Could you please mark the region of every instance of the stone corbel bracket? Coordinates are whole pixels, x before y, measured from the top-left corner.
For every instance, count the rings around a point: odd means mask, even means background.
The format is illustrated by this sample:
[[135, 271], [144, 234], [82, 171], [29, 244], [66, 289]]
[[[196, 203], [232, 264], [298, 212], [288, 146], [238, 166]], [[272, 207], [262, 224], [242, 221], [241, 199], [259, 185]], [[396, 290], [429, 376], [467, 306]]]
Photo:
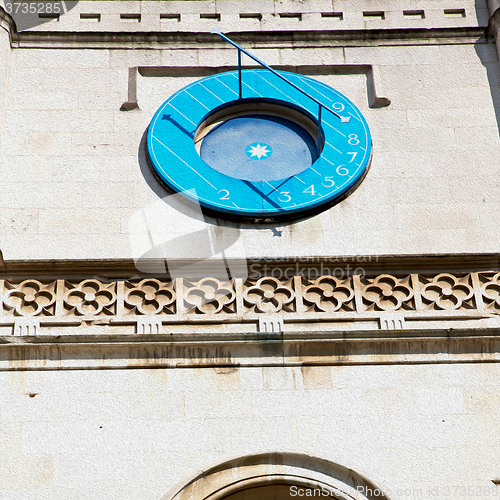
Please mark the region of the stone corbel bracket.
[[380, 96], [385, 93], [383, 89], [382, 80], [380, 74], [378, 65], [369, 65], [367, 73], [367, 92], [369, 103], [370, 108], [380, 108], [389, 106], [392, 102], [386, 97]]
[[[359, 74], [366, 74], [366, 86], [369, 108], [380, 108], [389, 106], [391, 103], [390, 99], [382, 96], [384, 94], [382, 82], [379, 69], [377, 65], [355, 64], [357, 65], [341, 65], [321, 66], [322, 72], [329, 72], [340, 75]], [[127, 99], [122, 105], [120, 111], [129, 111], [144, 108], [144, 103], [145, 95], [144, 91], [143, 78], [152, 76], [159, 77], [167, 77], [174, 74], [181, 74], [187, 70], [183, 67], [129, 67], [128, 86], [128, 94]], [[207, 68], [200, 68], [200, 77], [202, 77], [201, 71], [203, 71], [203, 76], [206, 76]], [[213, 69], [214, 75], [217, 71]], [[303, 70], [307, 67], [301, 67]], [[234, 68], [226, 68], [230, 70]]]
[[140, 109], [139, 104], [142, 87], [139, 89], [141, 83], [141, 76], [139, 72], [139, 67], [129, 67], [128, 84], [128, 96], [127, 100], [122, 105], [120, 109], [122, 111], [130, 111], [136, 109]]
[[259, 332], [263, 333], [278, 334], [283, 333], [284, 325], [284, 321], [283, 317], [278, 314], [273, 315], [267, 315], [259, 318]]
[[32, 337], [40, 334], [40, 317], [26, 316], [28, 317], [20, 317], [16, 318], [14, 323], [13, 330], [13, 335], [17, 337], [26, 337], [24, 336]]
[[379, 321], [380, 329], [388, 331], [391, 330], [403, 331], [405, 327], [405, 319], [403, 314], [399, 313], [391, 313], [381, 312], [380, 314]]
[[136, 333], [140, 335], [158, 335], [162, 333], [162, 321], [160, 317], [141, 317], [137, 319], [136, 328]]

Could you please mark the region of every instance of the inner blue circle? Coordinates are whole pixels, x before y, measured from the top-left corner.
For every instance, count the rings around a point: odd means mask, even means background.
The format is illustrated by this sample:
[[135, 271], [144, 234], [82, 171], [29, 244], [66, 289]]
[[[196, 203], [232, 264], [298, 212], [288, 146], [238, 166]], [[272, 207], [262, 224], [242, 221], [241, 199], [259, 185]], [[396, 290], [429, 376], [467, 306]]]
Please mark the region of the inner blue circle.
[[[310, 134], [301, 126], [288, 119], [270, 115], [258, 114], [260, 115], [247, 115], [230, 119], [213, 128], [203, 139], [200, 150], [200, 155], [203, 161], [219, 172], [234, 178], [252, 181], [268, 181], [288, 178], [310, 167], [317, 158], [317, 146]], [[271, 151], [267, 155], [264, 151]], [[252, 151], [257, 154], [252, 155]]]

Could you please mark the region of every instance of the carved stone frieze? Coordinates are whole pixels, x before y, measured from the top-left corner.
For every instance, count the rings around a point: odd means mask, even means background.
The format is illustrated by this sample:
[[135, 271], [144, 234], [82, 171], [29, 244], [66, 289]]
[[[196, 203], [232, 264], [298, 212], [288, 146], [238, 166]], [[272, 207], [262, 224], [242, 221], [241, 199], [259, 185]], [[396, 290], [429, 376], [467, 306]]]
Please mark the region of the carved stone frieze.
[[[43, 334], [45, 327], [106, 324], [112, 326], [135, 325], [134, 332], [154, 334], [168, 331], [160, 325], [253, 323], [256, 331], [266, 334], [286, 331], [287, 324], [337, 323], [343, 325], [354, 322], [370, 322], [382, 330], [405, 330], [410, 322], [424, 320], [434, 321], [465, 320], [487, 319], [496, 322], [500, 315], [500, 272], [485, 271], [459, 274], [449, 273], [397, 275], [388, 274], [366, 277], [355, 275], [342, 279], [327, 275], [310, 280], [298, 275], [287, 279], [265, 276], [255, 279], [234, 278], [226, 281], [211, 277], [200, 279], [177, 278], [173, 279], [146, 278], [141, 280], [49, 279], [0, 280], [0, 327], [11, 325], [16, 335]], [[36, 324], [24, 326], [21, 318], [37, 318]]]

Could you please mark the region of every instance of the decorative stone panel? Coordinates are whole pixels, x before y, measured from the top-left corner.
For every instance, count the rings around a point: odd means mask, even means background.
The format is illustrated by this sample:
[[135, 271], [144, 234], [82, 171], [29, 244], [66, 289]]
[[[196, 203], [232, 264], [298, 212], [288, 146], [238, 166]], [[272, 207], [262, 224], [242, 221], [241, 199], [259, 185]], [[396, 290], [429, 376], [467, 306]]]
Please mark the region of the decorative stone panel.
[[486, 310], [500, 314], [500, 273], [478, 273], [478, 279], [481, 286], [480, 291]]
[[410, 276], [400, 279], [393, 276], [383, 274], [371, 280], [363, 279], [359, 281], [364, 285], [361, 291], [363, 306], [366, 311], [384, 311], [411, 310], [415, 310], [414, 294]]
[[103, 283], [95, 279], [88, 279], [76, 284], [66, 282], [66, 284], [63, 302], [66, 315], [85, 316], [91, 316], [112, 315], [116, 313], [116, 283], [113, 282], [108, 284]]
[[448, 310], [471, 309], [476, 308], [471, 274], [460, 277], [445, 273], [442, 273], [430, 279], [420, 277], [420, 281], [424, 284], [421, 288], [422, 301], [425, 310]]
[[295, 303], [295, 293], [293, 289], [292, 280], [282, 280], [272, 277], [265, 277], [260, 279], [253, 284], [247, 282], [243, 294], [244, 302], [248, 312], [271, 314], [289, 312], [293, 312], [296, 310]]
[[18, 316], [54, 316], [55, 310], [56, 294], [55, 290], [56, 282], [54, 281], [45, 284], [37, 280], [32, 279], [28, 279], [17, 284], [4, 281], [3, 304], [4, 314]]
[[125, 314], [151, 316], [167, 314], [175, 314], [176, 310], [176, 300], [173, 281], [163, 282], [153, 278], [145, 279], [137, 283], [129, 281], [125, 282], [124, 298]]
[[313, 281], [308, 281], [303, 286], [302, 291], [304, 307], [307, 312], [311, 311], [318, 312], [355, 311], [354, 290], [352, 279], [340, 280], [331, 276], [322, 276]]
[[202, 280], [195, 282], [184, 280], [184, 302], [188, 314], [216, 314], [220, 313], [233, 314], [236, 312], [235, 301], [236, 295], [234, 289], [233, 282], [224, 282], [214, 278], [203, 278]]

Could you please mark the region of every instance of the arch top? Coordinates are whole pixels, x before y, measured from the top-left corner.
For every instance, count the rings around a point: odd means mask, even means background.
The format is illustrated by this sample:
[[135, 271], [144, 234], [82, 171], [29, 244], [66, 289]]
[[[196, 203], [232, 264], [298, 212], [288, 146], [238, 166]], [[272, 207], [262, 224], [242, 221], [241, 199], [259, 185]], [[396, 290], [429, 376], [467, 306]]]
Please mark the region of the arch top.
[[[286, 485], [295, 486], [295, 493], [300, 488], [321, 491], [320, 497], [338, 500], [390, 500], [383, 488], [365, 475], [334, 462], [305, 454], [286, 452], [264, 452], [264, 453], [242, 456], [213, 465], [203, 471], [199, 471], [171, 488], [160, 500], [221, 500], [241, 491], [266, 486]], [[297, 495], [291, 491], [290, 499]]]

